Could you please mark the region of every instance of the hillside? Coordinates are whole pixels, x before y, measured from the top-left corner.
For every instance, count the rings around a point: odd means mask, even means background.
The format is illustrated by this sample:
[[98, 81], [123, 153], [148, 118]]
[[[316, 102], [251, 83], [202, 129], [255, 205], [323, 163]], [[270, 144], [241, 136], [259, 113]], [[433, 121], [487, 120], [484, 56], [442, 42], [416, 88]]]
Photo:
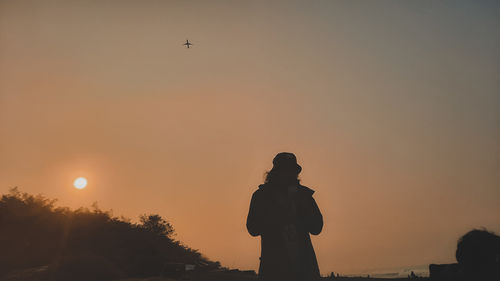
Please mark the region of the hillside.
[[0, 256], [0, 277], [34, 268], [43, 269], [44, 275], [52, 280], [65, 280], [69, 277], [79, 276], [83, 279], [104, 280], [133, 277], [162, 276], [175, 275], [175, 271], [165, 265], [186, 264], [196, 265], [198, 270], [208, 270], [220, 268], [220, 264], [209, 260], [196, 250], [192, 249], [173, 238], [174, 228], [168, 221], [156, 214], [142, 215], [139, 223], [132, 223], [129, 219], [113, 217], [111, 213], [95, 207], [91, 210], [84, 208], [73, 210], [63, 207], [56, 207], [55, 200], [39, 195], [35, 196], [12, 189], [9, 194], [2, 195], [0, 199], [0, 248], [3, 252]]

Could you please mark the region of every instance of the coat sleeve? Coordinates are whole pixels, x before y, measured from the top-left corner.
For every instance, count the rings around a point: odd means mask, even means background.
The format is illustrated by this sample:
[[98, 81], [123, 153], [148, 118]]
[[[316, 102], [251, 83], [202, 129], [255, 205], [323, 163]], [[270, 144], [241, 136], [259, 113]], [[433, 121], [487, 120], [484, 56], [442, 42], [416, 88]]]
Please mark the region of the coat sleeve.
[[246, 224], [248, 232], [253, 236], [257, 236], [262, 234], [264, 226], [263, 227], [265, 217], [264, 216], [262, 197], [259, 191], [255, 191], [252, 197], [250, 204], [249, 211]]
[[323, 226], [323, 218], [318, 206], [314, 199], [314, 198], [311, 197], [311, 202], [312, 206], [311, 207], [311, 211], [309, 215], [308, 222], [309, 232], [314, 235], [317, 235], [321, 233]]

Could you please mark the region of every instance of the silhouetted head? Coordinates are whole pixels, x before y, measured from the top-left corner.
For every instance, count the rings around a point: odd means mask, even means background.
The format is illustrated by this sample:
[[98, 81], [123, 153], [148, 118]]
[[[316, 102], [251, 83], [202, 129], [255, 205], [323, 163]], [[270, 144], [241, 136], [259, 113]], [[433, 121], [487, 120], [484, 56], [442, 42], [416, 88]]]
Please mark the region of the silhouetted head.
[[485, 275], [492, 274], [493, 270], [500, 265], [500, 236], [498, 236], [493, 233], [486, 230], [479, 230], [475, 229], [467, 233], [459, 239], [457, 246], [456, 258], [462, 270], [468, 275]]
[[273, 168], [267, 173], [265, 183], [271, 183], [281, 185], [286, 184], [290, 184], [294, 183], [298, 181], [298, 176], [302, 169], [302, 168], [297, 162], [296, 156], [292, 153], [286, 152], [281, 152], [276, 155], [273, 160]]

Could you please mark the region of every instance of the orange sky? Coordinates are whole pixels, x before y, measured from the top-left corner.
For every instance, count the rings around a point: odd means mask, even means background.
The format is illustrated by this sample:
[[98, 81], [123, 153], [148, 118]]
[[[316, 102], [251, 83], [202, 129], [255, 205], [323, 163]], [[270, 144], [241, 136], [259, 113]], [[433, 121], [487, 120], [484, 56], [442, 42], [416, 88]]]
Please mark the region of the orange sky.
[[[250, 197], [271, 165], [272, 156], [281, 151], [294, 151], [303, 167], [302, 183], [316, 190], [315, 197], [325, 217], [325, 231], [313, 240], [323, 275], [330, 271], [349, 273], [382, 268], [452, 262], [457, 238], [473, 227], [484, 227], [500, 233], [500, 53], [500, 5], [494, 1], [415, 1], [272, 1], [70, 1], [0, 1], [0, 193], [14, 186], [31, 193], [41, 193], [71, 207], [88, 206], [97, 201], [100, 207], [136, 220], [141, 213], [158, 213], [172, 222], [180, 240], [226, 266], [248, 269], [257, 269], [260, 239], [250, 237], [244, 228]], [[71, 184], [78, 175], [88, 177], [89, 187], [76, 191]], [[187, 51], [182, 45], [188, 37], [195, 46]]]

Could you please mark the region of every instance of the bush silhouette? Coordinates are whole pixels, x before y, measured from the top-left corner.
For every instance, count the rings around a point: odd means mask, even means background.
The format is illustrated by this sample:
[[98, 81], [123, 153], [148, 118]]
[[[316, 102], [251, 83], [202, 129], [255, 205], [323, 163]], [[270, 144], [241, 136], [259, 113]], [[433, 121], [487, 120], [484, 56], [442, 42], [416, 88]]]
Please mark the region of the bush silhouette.
[[93, 280], [104, 280], [121, 276], [133, 277], [154, 276], [160, 275], [165, 262], [190, 263], [213, 268], [220, 267], [218, 263], [210, 261], [198, 252], [173, 239], [174, 229], [170, 223], [157, 214], [142, 215], [138, 224], [132, 223], [123, 218], [113, 217], [111, 213], [103, 211], [96, 207], [92, 210], [82, 208], [75, 210], [55, 206], [55, 200], [48, 199], [40, 195], [36, 196], [21, 192], [16, 189], [11, 189], [10, 193], [2, 196], [0, 200], [0, 248], [3, 252], [0, 256], [0, 276], [16, 270], [40, 266], [49, 265], [49, 274], [53, 280], [67, 280], [66, 273], [80, 270]]
[[140, 218], [141, 223], [143, 228], [144, 228], [150, 232], [155, 234], [169, 238], [174, 235], [174, 230], [172, 225], [160, 216], [156, 214], [152, 215], [141, 215]]

